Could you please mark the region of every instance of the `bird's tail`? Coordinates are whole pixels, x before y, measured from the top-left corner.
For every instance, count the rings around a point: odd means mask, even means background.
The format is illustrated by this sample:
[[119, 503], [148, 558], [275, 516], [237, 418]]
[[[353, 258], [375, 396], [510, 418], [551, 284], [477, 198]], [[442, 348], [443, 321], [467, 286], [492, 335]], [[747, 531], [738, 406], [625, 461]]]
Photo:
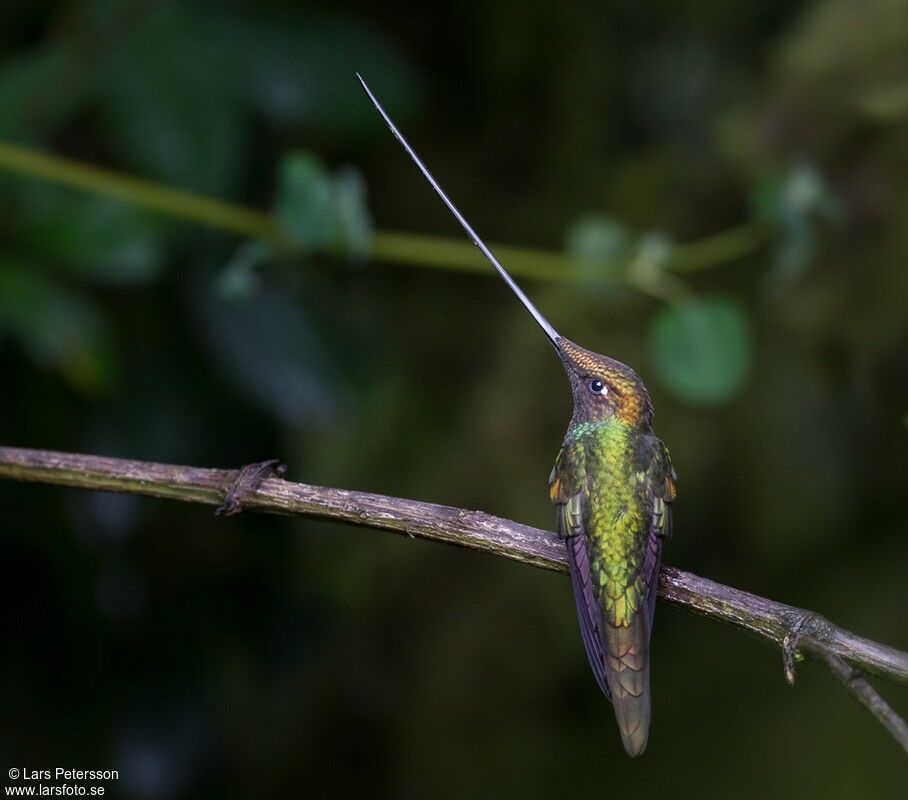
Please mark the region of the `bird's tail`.
[[610, 690], [616, 718], [624, 746], [629, 756], [636, 756], [644, 752], [647, 743], [651, 711], [649, 679], [650, 675], [649, 653], [650, 626], [645, 612], [637, 612], [627, 626], [612, 627], [606, 619], [603, 625], [606, 679]]

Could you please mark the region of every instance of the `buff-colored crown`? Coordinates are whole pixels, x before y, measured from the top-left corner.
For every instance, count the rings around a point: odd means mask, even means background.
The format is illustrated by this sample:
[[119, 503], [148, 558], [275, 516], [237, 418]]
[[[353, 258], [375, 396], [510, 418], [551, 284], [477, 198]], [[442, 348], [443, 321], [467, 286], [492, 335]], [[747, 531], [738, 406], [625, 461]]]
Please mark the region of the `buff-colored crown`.
[[558, 346], [564, 357], [578, 374], [598, 378], [607, 384], [615, 411], [615, 416], [627, 423], [636, 426], [649, 422], [652, 415], [652, 408], [648, 393], [642, 381], [632, 369], [620, 362], [603, 355], [587, 350], [566, 339], [561, 336]]

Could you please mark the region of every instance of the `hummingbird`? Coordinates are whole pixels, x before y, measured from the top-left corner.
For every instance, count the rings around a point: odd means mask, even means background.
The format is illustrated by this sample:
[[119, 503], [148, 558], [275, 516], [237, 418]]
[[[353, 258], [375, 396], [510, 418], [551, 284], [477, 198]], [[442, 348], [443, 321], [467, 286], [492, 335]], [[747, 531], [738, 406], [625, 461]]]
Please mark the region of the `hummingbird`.
[[361, 76], [356, 73], [364, 91], [399, 142], [472, 241], [536, 321], [551, 343], [567, 374], [573, 395], [573, 413], [549, 479], [549, 492], [556, 509], [556, 529], [565, 546], [582, 640], [595, 680], [613, 707], [623, 745], [630, 757], [643, 753], [647, 744], [651, 713], [650, 688], [650, 644], [663, 541], [673, 533], [671, 507], [676, 495], [677, 477], [667, 448], [652, 430], [653, 406], [644, 382], [630, 367], [610, 357], [590, 351], [561, 336], [533, 304], [456, 207], [393, 122]]

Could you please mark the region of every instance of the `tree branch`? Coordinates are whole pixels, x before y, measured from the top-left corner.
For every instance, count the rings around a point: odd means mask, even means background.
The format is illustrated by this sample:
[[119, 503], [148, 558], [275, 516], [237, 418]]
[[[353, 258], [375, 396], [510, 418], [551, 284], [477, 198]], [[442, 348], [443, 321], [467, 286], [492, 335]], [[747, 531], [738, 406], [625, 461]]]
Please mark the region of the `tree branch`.
[[838, 679], [855, 697], [890, 733], [902, 747], [908, 753], [908, 725], [884, 700], [859, 670], [851, 666], [842, 658], [824, 649], [810, 645], [808, 650], [819, 659], [823, 660]]
[[[221, 506], [227, 497], [246, 508], [282, 514], [316, 517], [477, 549], [542, 568], [563, 572], [567, 570], [562, 544], [554, 534], [480, 512], [362, 492], [313, 486], [262, 476], [260, 468], [253, 483], [248, 482], [249, 471], [199, 468], [48, 451], [0, 447], [0, 478], [96, 490], [113, 491]], [[670, 567], [662, 567], [658, 594], [666, 601], [757, 634], [782, 648], [786, 677], [793, 683], [795, 662], [810, 654], [827, 664], [832, 671], [885, 726], [908, 753], [908, 727], [860, 674], [867, 673], [908, 685], [908, 654], [851, 633], [817, 614], [768, 599]]]

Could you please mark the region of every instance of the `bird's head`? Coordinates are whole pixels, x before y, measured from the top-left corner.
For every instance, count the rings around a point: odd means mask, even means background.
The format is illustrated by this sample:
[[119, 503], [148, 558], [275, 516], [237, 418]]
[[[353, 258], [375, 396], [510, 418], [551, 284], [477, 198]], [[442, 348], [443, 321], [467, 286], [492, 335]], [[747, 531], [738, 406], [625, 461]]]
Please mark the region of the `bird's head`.
[[631, 368], [616, 360], [583, 348], [560, 335], [554, 344], [570, 380], [574, 401], [574, 422], [616, 420], [637, 428], [645, 428], [651, 424], [653, 411], [649, 395], [641, 379]]

